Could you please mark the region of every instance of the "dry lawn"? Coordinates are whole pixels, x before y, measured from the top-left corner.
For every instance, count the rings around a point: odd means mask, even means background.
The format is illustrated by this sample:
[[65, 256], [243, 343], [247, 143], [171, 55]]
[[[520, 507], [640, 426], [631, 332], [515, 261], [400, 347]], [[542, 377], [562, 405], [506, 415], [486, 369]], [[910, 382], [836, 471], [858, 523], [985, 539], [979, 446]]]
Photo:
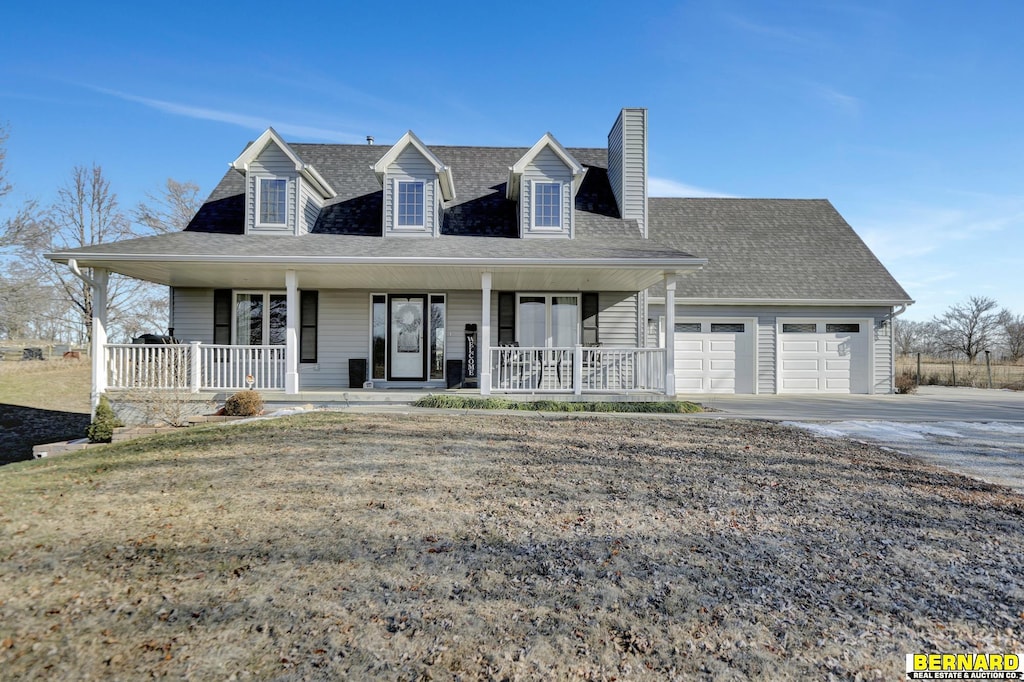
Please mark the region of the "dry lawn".
[[[988, 372], [982, 355], [975, 363], [971, 364], [961, 359], [954, 361], [922, 357], [921, 368], [921, 383], [927, 385], [953, 385], [953, 372], [955, 364], [956, 385], [980, 388], [988, 388]], [[997, 389], [1008, 388], [1015, 390], [1024, 390], [1024, 363], [993, 363], [991, 365], [992, 387]], [[899, 356], [896, 362], [896, 375], [907, 373], [916, 377], [917, 373], [917, 365], [916, 356]]]
[[0, 465], [15, 461], [31, 459], [32, 445], [84, 436], [89, 421], [90, 363], [86, 358], [81, 360], [15, 361], [0, 362]]
[[1024, 498], [870, 446], [827, 439], [772, 424], [685, 418], [500, 416], [491, 414], [421, 416], [320, 413], [253, 424], [203, 428], [0, 469], [0, 672], [5, 679], [385, 679], [900, 679], [907, 652], [1024, 651]]

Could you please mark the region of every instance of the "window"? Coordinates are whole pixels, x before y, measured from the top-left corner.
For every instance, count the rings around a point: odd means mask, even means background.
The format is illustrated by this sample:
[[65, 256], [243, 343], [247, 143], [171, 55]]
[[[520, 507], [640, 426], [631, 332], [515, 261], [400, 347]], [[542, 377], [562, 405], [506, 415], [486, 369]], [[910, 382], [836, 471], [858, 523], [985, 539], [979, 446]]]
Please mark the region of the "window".
[[258, 204], [259, 210], [258, 225], [286, 225], [286, 201], [287, 179], [260, 178], [258, 184]]
[[783, 333], [816, 333], [816, 323], [784, 323], [782, 326]]
[[690, 322], [688, 323], [676, 323], [674, 329], [676, 333], [686, 333], [701, 332], [701, 323], [697, 322]]
[[575, 294], [563, 295], [523, 295], [519, 297], [518, 317], [520, 346], [528, 347], [573, 347], [578, 343], [580, 326], [579, 296]]
[[375, 294], [372, 298], [372, 336], [371, 341], [372, 363], [372, 379], [386, 379], [386, 363], [387, 341], [386, 335], [388, 326], [387, 315], [387, 301], [385, 295]]
[[561, 183], [535, 183], [533, 187], [534, 195], [534, 218], [533, 223], [535, 227], [561, 228]]
[[286, 295], [282, 293], [252, 292], [245, 292], [235, 294], [235, 345], [284, 345], [286, 340]]
[[413, 226], [420, 227], [424, 226], [424, 185], [423, 181], [409, 182], [399, 181], [397, 185], [397, 195], [396, 199], [397, 209], [397, 226]]
[[710, 330], [713, 333], [743, 333], [745, 330], [745, 325], [742, 323], [711, 323]]
[[831, 333], [860, 333], [860, 325], [855, 323], [828, 323], [826, 326], [826, 332]]

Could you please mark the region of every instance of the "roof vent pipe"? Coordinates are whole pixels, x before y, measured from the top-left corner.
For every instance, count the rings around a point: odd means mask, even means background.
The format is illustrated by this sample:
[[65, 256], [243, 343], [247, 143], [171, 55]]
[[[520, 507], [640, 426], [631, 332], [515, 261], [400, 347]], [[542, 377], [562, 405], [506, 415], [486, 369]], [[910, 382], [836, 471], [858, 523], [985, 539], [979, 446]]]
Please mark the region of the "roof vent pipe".
[[374, 137], [370, 135], [366, 135], [366, 140], [368, 145], [373, 145], [374, 143]]

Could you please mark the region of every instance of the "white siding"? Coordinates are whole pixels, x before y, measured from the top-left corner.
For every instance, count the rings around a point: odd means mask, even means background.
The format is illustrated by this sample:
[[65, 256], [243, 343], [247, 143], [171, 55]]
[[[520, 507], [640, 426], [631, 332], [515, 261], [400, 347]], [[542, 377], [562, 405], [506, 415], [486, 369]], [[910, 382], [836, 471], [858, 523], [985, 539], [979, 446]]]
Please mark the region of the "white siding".
[[300, 220], [297, 232], [299, 234], [304, 234], [311, 232], [320, 213], [323, 203], [319, 196], [306, 181], [300, 179], [299, 184], [299, 210]]
[[[446, 303], [446, 359], [464, 360], [465, 346], [465, 324], [476, 324], [479, 330], [481, 325], [482, 295], [480, 291], [463, 291], [448, 292]], [[496, 295], [492, 293], [492, 345], [496, 343], [497, 330], [496, 315]]]
[[883, 323], [876, 317], [874, 329], [873, 388], [874, 392], [879, 394], [892, 393], [894, 389], [894, 365], [892, 335], [892, 320]]
[[[398, 156], [394, 162], [386, 170], [384, 182], [384, 230], [385, 236], [425, 235], [432, 236], [439, 233], [438, 215], [439, 197], [437, 175], [433, 166], [414, 146], [408, 145]], [[424, 185], [424, 225], [422, 229], [409, 227], [401, 228], [397, 227], [397, 217], [395, 209], [396, 199], [397, 181], [422, 181]]]
[[647, 110], [640, 108], [628, 108], [622, 110], [608, 136], [608, 177], [622, 217], [637, 220], [642, 233], [646, 236], [647, 232], [647, 124]]
[[599, 300], [598, 333], [601, 345], [605, 347], [637, 347], [639, 340], [637, 326], [637, 294], [626, 292], [599, 292]]
[[[296, 212], [298, 175], [294, 164], [282, 150], [274, 143], [270, 143], [250, 165], [247, 177], [246, 233], [274, 234], [295, 233], [297, 216]], [[258, 207], [256, 205], [257, 182], [260, 177], [270, 177], [287, 179], [286, 210], [286, 225], [282, 227], [257, 227], [256, 223]]]
[[173, 318], [170, 325], [174, 330], [174, 337], [184, 342], [192, 342], [213, 343], [213, 289], [183, 288], [174, 288], [172, 293], [173, 299]]
[[[573, 214], [572, 171], [550, 147], [546, 147], [537, 154], [529, 165], [524, 168], [520, 188], [520, 214], [521, 218], [520, 233], [523, 237], [533, 236], [558, 237], [572, 236]], [[561, 229], [545, 228], [534, 229], [533, 224], [533, 182], [561, 182]]]

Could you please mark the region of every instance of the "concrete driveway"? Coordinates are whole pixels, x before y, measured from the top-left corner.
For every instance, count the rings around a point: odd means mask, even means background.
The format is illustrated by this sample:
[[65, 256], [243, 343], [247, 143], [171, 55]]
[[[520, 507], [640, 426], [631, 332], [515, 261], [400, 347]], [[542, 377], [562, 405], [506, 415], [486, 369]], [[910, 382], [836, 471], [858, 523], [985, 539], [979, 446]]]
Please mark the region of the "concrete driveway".
[[678, 399], [694, 401], [736, 417], [808, 421], [871, 420], [914, 422], [952, 421], [1024, 423], [1024, 392], [927, 386], [920, 388], [917, 394], [905, 395], [709, 395], [680, 395]]
[[1009, 487], [1024, 495], [1024, 392], [962, 388], [922, 387], [916, 395], [872, 396], [725, 396], [695, 401], [720, 411], [707, 415], [711, 417], [736, 417], [779, 421], [806, 429], [822, 437], [842, 437], [871, 442], [913, 455], [958, 473]]

